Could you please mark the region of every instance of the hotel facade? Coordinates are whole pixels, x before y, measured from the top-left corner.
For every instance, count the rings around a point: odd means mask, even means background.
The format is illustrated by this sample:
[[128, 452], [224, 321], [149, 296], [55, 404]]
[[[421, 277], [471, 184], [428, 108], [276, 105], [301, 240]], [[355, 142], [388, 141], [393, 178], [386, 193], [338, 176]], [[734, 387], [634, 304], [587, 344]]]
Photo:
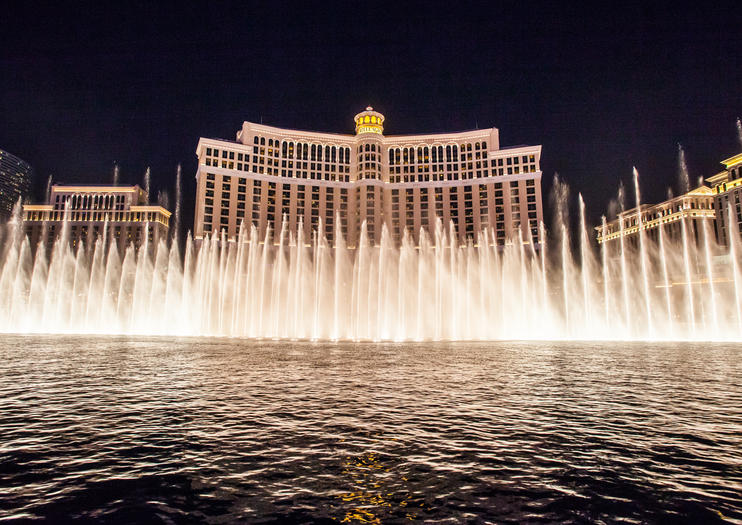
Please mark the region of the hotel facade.
[[340, 233], [349, 247], [357, 246], [364, 222], [369, 242], [379, 245], [384, 224], [392, 240], [399, 245], [406, 228], [415, 243], [419, 242], [421, 229], [433, 236], [437, 218], [441, 219], [447, 231], [451, 226], [458, 242], [477, 241], [477, 233], [487, 228], [492, 232], [490, 241], [499, 244], [522, 239], [526, 242], [540, 242], [540, 224], [543, 220], [540, 163], [541, 146], [500, 147], [499, 131], [495, 128], [453, 133], [389, 136], [383, 135], [385, 116], [369, 108], [355, 116], [355, 135], [300, 131], [244, 122], [234, 140], [201, 138], [196, 149], [198, 160], [194, 237], [198, 241], [209, 235], [223, 235], [234, 240], [242, 223], [255, 226], [262, 241], [270, 227], [275, 243], [283, 227], [295, 235], [302, 226], [307, 243], [313, 231], [320, 231], [332, 245]]
[[707, 179], [712, 186], [714, 201], [714, 208], [716, 212], [716, 230], [718, 239], [721, 244], [729, 245], [731, 234], [740, 236], [742, 232], [742, 153], [721, 162], [726, 169]]
[[707, 185], [702, 185], [684, 194], [657, 204], [644, 204], [639, 208], [633, 208], [620, 213], [617, 218], [595, 228], [598, 243], [609, 243], [623, 239], [631, 244], [637, 244], [639, 231], [644, 231], [648, 238], [657, 241], [660, 225], [668, 238], [679, 238], [682, 234], [683, 228], [699, 242], [699, 233], [708, 225], [707, 231], [712, 234], [719, 245], [728, 247], [730, 240], [730, 231], [742, 238], [742, 153], [721, 162], [724, 166], [724, 170], [706, 179]]
[[96, 240], [102, 237], [108, 242], [115, 242], [121, 254], [131, 244], [138, 248], [147, 239], [153, 245], [167, 238], [171, 212], [158, 205], [150, 205], [147, 201], [145, 191], [138, 186], [52, 185], [47, 204], [28, 204], [23, 206], [23, 226], [33, 248], [43, 245], [49, 250], [60, 235], [65, 234], [73, 248], [81, 244], [90, 248]]
[[640, 231], [644, 231], [647, 237], [655, 241], [659, 241], [659, 229], [663, 228], [663, 234], [671, 238], [681, 238], [684, 229], [698, 241], [700, 233], [707, 222], [709, 233], [714, 234], [714, 223], [716, 215], [713, 204], [714, 198], [712, 189], [703, 185], [688, 192], [657, 204], [643, 204], [638, 208], [633, 208], [620, 213], [617, 218], [606, 223], [605, 228], [601, 225], [595, 227], [598, 243], [610, 243], [623, 239], [630, 245], [637, 246]]

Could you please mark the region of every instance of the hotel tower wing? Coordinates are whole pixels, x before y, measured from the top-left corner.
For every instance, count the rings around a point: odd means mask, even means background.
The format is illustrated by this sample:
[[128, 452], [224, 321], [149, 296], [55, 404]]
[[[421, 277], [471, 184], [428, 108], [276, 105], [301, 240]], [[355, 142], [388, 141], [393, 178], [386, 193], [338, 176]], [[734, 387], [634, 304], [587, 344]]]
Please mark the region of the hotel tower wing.
[[262, 240], [268, 230], [275, 233], [285, 228], [295, 235], [301, 225], [306, 240], [315, 231], [320, 231], [331, 245], [340, 233], [350, 248], [357, 245], [364, 222], [369, 242], [380, 244], [383, 225], [396, 243], [400, 242], [406, 229], [417, 244], [423, 230], [432, 236], [438, 217], [446, 228], [452, 228], [460, 243], [479, 240], [478, 232], [489, 231], [488, 242], [502, 244], [512, 240], [540, 243], [542, 213], [540, 156], [541, 146], [521, 146], [500, 148], [498, 128], [438, 134], [389, 136], [383, 135], [385, 117], [370, 107], [355, 116], [355, 135], [300, 131], [244, 122], [234, 141], [201, 137], [196, 150], [198, 161], [194, 234], [197, 241], [208, 235], [224, 235], [229, 239], [235, 238], [242, 223], [255, 226]]

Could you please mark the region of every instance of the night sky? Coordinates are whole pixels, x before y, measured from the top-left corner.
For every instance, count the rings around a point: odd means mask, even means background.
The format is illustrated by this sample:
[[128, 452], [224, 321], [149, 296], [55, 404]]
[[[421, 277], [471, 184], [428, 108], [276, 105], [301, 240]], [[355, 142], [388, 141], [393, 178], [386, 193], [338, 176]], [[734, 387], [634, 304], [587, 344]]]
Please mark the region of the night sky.
[[741, 151], [734, 122], [742, 113], [742, 11], [737, 4], [698, 4], [693, 8], [622, 3], [616, 10], [521, 3], [503, 8], [500, 3], [462, 4], [354, 2], [310, 6], [276, 2], [195, 5], [184, 1], [176, 8], [132, 3], [125, 7], [107, 7], [106, 2], [55, 9], [22, 3], [4, 8], [0, 47], [0, 147], [28, 160], [36, 169], [35, 198], [40, 200], [49, 174], [59, 183], [110, 182], [114, 161], [121, 165], [121, 181], [139, 183], [147, 166], [152, 168], [153, 189], [172, 190], [177, 163], [184, 165], [185, 223], [190, 227], [196, 163], [195, 148], [200, 136], [233, 139], [243, 120], [299, 129], [352, 133], [352, 116], [369, 104], [386, 115], [386, 134], [443, 132], [495, 126], [500, 129], [501, 145], [543, 144], [544, 191], [548, 191], [555, 171], [585, 197], [592, 220], [598, 221], [622, 179], [628, 184], [634, 164], [641, 174], [645, 201], [664, 200], [668, 184], [678, 188], [677, 143], [684, 144], [692, 180], [718, 172], [720, 161]]

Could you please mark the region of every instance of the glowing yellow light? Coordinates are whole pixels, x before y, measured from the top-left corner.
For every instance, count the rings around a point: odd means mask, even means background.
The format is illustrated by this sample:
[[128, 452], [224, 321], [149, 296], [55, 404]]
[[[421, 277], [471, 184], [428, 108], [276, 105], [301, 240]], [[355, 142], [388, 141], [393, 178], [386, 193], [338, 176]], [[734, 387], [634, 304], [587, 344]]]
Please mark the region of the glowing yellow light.
[[364, 123], [369, 123], [370, 121], [370, 120], [369, 116], [365, 116], [364, 119]]
[[376, 118], [375, 116], [371, 116], [371, 123], [376, 123]]

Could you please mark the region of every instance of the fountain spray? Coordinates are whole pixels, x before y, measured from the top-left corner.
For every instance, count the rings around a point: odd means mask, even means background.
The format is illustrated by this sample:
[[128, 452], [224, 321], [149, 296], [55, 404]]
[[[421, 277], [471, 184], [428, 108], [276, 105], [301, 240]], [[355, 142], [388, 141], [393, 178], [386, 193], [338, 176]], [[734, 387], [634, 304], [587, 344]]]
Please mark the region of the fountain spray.
[[144, 177], [144, 189], [146, 197], [146, 202], [149, 203], [150, 197], [150, 181], [151, 171], [149, 165], [146, 169]]
[[738, 140], [742, 149], [742, 120], [738, 117], [736, 121], [736, 125], [738, 138]]
[[175, 199], [174, 224], [173, 233], [175, 239], [179, 239], [180, 233], [181, 211], [181, 202], [182, 196], [181, 191], [181, 165], [179, 162], [177, 166], [176, 176]]
[[689, 174], [686, 159], [685, 152], [681, 144], [678, 142], [678, 152], [679, 174], [679, 188], [680, 194], [684, 194], [689, 192], [690, 190]]
[[54, 177], [50, 174], [47, 181], [45, 196], [45, 202], [49, 202], [51, 194], [51, 190], [53, 178]]
[[639, 185], [639, 175], [638, 171], [634, 166], [633, 171], [635, 190], [636, 204], [638, 219], [637, 224], [638, 230], [639, 246], [641, 269], [644, 293], [645, 308], [648, 327], [648, 332], [651, 337], [654, 333], [652, 319], [652, 313], [650, 292], [648, 270], [647, 252], [644, 228], [642, 224], [642, 216]]
[[119, 166], [118, 164], [114, 162], [113, 175], [113, 186], [117, 186], [119, 182], [119, 177], [120, 171]]

